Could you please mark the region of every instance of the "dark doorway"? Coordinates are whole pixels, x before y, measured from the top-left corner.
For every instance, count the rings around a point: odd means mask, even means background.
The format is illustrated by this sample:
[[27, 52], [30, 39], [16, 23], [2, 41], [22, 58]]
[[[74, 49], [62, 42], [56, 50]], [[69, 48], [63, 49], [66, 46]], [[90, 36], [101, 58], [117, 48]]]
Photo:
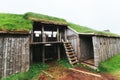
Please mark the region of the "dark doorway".
[[94, 55], [93, 48], [92, 37], [90, 36], [80, 36], [80, 49], [81, 53], [80, 57], [81, 61], [92, 64], [94, 64]]

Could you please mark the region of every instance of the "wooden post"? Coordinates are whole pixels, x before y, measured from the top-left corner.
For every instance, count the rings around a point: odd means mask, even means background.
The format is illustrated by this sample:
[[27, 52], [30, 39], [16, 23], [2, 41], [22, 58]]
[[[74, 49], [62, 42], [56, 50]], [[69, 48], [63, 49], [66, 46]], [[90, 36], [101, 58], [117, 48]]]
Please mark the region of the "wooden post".
[[30, 47], [30, 66], [33, 62], [33, 48], [31, 44]]
[[57, 40], [59, 43], [59, 27], [57, 27]]
[[30, 41], [32, 44], [33, 41], [34, 33], [32, 29], [30, 33], [31, 35]]
[[80, 61], [81, 54], [80, 45], [80, 36], [78, 34], [77, 39], [77, 50], [78, 54], [77, 52], [78, 56], [78, 60]]
[[62, 42], [61, 37], [61, 31], [60, 34], [60, 42]]
[[65, 43], [67, 40], [67, 32], [66, 31], [67, 29], [65, 27]]
[[43, 44], [42, 56], [42, 62], [45, 63], [45, 46]]
[[[45, 63], [45, 46], [43, 44], [42, 56], [42, 62]], [[42, 42], [45, 42], [45, 38], [44, 31], [44, 26], [42, 24], [42, 32], [41, 30], [42, 36]]]
[[58, 60], [60, 60], [60, 45], [56, 45], [58, 46]]
[[43, 42], [47, 41], [45, 39], [44, 29], [44, 26], [42, 24], [42, 32], [41, 30], [42, 36], [42, 42]]

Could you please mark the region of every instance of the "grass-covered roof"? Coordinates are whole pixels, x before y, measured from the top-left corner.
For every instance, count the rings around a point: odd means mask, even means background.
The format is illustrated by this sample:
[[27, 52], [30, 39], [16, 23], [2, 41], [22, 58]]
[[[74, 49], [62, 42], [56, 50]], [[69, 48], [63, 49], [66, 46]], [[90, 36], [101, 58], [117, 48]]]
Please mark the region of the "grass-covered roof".
[[0, 31], [30, 31], [32, 28], [32, 20], [37, 21], [43, 22], [46, 23], [61, 25], [67, 25], [79, 33], [91, 33], [103, 35], [110, 36], [119, 36], [117, 35], [109, 32], [105, 32], [99, 31], [86, 27], [71, 23], [70, 23], [63, 19], [49, 16], [41, 14], [29, 12], [28, 13], [21, 15], [23, 14], [14, 14], [4, 13], [0, 13]]
[[23, 16], [26, 16], [24, 17], [31, 20], [36, 21], [47, 23], [54, 24], [63, 25], [67, 25], [67, 21], [64, 19], [51, 16], [41, 14], [30, 12], [27, 13]]
[[111, 36], [118, 36], [118, 35], [110, 32], [100, 31], [95, 30], [87, 27], [76, 24], [72, 23], [68, 23], [68, 26], [74, 30], [78, 33], [93, 33], [94, 35], [98, 35]]
[[32, 22], [30, 20], [26, 20], [23, 16], [24, 15], [12, 14], [4, 13], [0, 13], [0, 31], [29, 31], [32, 27]]

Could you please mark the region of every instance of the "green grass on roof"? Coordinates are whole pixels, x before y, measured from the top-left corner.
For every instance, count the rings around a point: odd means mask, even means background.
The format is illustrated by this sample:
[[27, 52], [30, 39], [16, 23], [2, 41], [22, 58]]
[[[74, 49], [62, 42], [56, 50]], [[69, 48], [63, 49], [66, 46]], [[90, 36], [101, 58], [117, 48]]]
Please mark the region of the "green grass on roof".
[[78, 25], [73, 23], [68, 23], [69, 28], [70, 27], [79, 33], [93, 33], [99, 35], [112, 36], [118, 36], [118, 35], [110, 32], [98, 31], [87, 27]]
[[29, 12], [24, 15], [26, 17], [24, 18], [31, 19], [31, 18], [42, 22], [45, 22], [57, 24], [66, 25], [67, 23], [65, 19], [59, 18], [54, 17], [46, 15], [35, 13]]
[[6, 13], [7, 14], [3, 13], [0, 13], [0, 31], [29, 31], [32, 27], [32, 22], [30, 20], [26, 20], [23, 16], [23, 15], [12, 14]]

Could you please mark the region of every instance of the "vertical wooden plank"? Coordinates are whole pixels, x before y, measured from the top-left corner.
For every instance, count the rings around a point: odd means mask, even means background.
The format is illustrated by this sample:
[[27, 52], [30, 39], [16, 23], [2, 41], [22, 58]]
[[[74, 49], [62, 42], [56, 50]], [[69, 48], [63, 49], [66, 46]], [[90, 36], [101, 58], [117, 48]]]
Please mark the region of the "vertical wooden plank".
[[10, 47], [11, 43], [10, 42], [10, 37], [7, 37], [7, 43], [8, 41], [7, 46], [7, 55], [6, 64], [7, 62], [6, 71], [6, 76], [9, 76], [10, 74], [10, 49], [11, 51]]
[[45, 63], [45, 46], [43, 44], [42, 55], [42, 62]]
[[26, 59], [25, 61], [26, 56], [25, 53], [26, 55], [25, 50], [25, 42], [26, 41], [22, 40], [23, 42], [21, 46], [22, 51], [21, 56], [22, 54], [22, 58], [21, 61], [22, 59], [21, 65], [22, 63], [22, 67], [21, 71], [25, 71], [25, 65], [26, 67], [25, 63]]
[[65, 35], [64, 33], [65, 39], [65, 43], [67, 40], [67, 29], [66, 28], [64, 29]]
[[77, 40], [77, 45], [78, 57], [78, 61], [80, 61], [81, 52], [80, 51], [80, 37], [78, 35]]
[[28, 71], [29, 70], [30, 62], [30, 57], [28, 56], [30, 56], [29, 52], [30, 54], [29, 50], [30, 46], [29, 45], [29, 38], [28, 35], [25, 39], [24, 37], [25, 41], [25, 48], [26, 60], [25, 65], [26, 63], [25, 71]]
[[62, 38], [61, 33], [62, 35], [61, 31], [59, 31], [60, 33], [60, 42], [62, 42]]
[[59, 33], [59, 27], [57, 27], [57, 41], [59, 42], [60, 41], [59, 36], [60, 38]]
[[57, 45], [58, 49], [58, 60], [60, 60], [60, 45]]
[[3, 66], [4, 64], [4, 72], [3, 77], [6, 77], [7, 75], [7, 55], [8, 43], [8, 38], [4, 38], [4, 46], [3, 50], [4, 48], [3, 54], [4, 52], [4, 58], [3, 56], [4, 61], [3, 59], [4, 63]]
[[95, 37], [94, 35], [92, 38], [93, 43], [94, 55], [94, 65], [97, 66], [99, 65], [99, 51], [98, 53], [99, 45], [97, 39], [96, 35]]
[[3, 37], [0, 37], [0, 78], [3, 76], [2, 71], [3, 71], [3, 67], [1, 66], [3, 66], [2, 61], [3, 63]]
[[42, 32], [41, 30], [42, 36], [42, 41], [45, 42], [46, 42], [46, 37], [44, 33], [44, 26], [42, 24]]

